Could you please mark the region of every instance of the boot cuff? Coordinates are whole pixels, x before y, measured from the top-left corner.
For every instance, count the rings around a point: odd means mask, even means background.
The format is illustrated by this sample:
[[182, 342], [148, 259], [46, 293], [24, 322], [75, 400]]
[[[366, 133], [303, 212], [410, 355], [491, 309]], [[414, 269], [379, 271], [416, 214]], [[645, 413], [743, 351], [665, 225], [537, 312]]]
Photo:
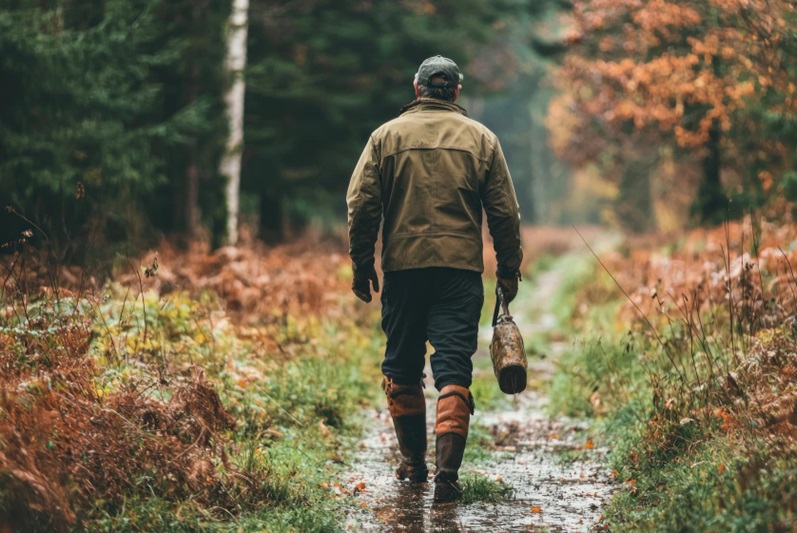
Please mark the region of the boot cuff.
[[426, 406], [424, 397], [422, 384], [411, 385], [397, 384], [390, 377], [385, 377], [382, 383], [382, 387], [387, 397], [388, 408], [392, 417], [397, 417], [415, 415], [425, 415], [426, 411]]
[[469, 428], [469, 419], [475, 408], [474, 402], [472, 396], [467, 388], [459, 385], [447, 385], [441, 390], [437, 405], [437, 413], [435, 431], [436, 435], [441, 436], [447, 433], [455, 433], [467, 439]]

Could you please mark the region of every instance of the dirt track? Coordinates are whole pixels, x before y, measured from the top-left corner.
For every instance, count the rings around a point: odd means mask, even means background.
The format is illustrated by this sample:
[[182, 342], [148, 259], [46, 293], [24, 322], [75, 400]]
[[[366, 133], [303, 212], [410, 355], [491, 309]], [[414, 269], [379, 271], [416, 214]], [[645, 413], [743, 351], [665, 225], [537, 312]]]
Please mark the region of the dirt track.
[[[462, 473], [475, 472], [501, 481], [514, 489], [514, 498], [499, 502], [433, 506], [431, 485], [416, 486], [392, 479], [392, 469], [397, 462], [395, 438], [388, 413], [383, 407], [366, 411], [368, 432], [361, 444], [362, 452], [357, 454], [357, 462], [345, 482], [348, 487], [364, 487], [355, 494], [360, 507], [347, 518], [350, 530], [382, 532], [403, 531], [417, 532], [514, 531], [586, 531], [598, 525], [602, 506], [611, 493], [612, 487], [608, 473], [602, 465], [603, 451], [587, 442], [585, 422], [548, 416], [544, 392], [532, 388], [515, 398], [511, 410], [486, 411], [478, 409], [472, 422], [488, 429], [493, 438], [492, 451], [487, 460], [463, 465]], [[525, 336], [540, 332], [547, 338], [562, 338], [554, 331], [555, 323], [545, 307], [561, 281], [555, 271], [540, 275], [534, 287], [525, 287], [513, 308], [517, 322]], [[530, 375], [536, 382], [551, 374], [557, 354], [568, 346], [550, 342], [547, 358], [530, 357]], [[490, 332], [488, 327], [481, 335], [479, 352], [474, 358], [487, 358]], [[427, 385], [427, 411], [434, 413], [434, 390], [430, 381]], [[429, 451], [429, 462], [433, 463], [433, 450]], [[434, 435], [430, 419], [429, 436]]]

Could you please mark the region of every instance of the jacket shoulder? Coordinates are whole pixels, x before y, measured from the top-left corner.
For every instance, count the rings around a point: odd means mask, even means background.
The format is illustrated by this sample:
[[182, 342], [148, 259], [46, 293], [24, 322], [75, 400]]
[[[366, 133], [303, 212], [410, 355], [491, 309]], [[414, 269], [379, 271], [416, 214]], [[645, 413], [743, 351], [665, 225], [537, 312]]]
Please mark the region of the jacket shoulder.
[[470, 126], [476, 130], [487, 139], [494, 145], [498, 142], [497, 136], [487, 127], [483, 124], [474, 119], [466, 116], [462, 116], [462, 119], [468, 122]]
[[[397, 132], [401, 132], [408, 128], [412, 128], [421, 122], [424, 119], [416, 113], [405, 113], [397, 117], [384, 123], [372, 132], [370, 138], [377, 142], [392, 133]], [[469, 130], [488, 141], [493, 147], [499, 142], [497, 137], [491, 130], [481, 123], [463, 114], [453, 113], [445, 113], [445, 120], [457, 123], [462, 127]]]

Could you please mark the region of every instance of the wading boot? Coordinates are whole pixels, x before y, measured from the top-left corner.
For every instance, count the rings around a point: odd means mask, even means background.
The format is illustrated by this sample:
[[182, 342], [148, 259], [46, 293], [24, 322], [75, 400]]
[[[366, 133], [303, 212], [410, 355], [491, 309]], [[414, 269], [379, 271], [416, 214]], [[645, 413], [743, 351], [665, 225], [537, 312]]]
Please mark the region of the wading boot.
[[459, 385], [446, 385], [440, 392], [437, 404], [437, 413], [435, 430], [436, 436], [436, 465], [434, 503], [452, 502], [460, 498], [463, 490], [458, 482], [458, 471], [461, 465], [469, 429], [469, 419], [474, 410], [474, 402], [472, 396], [467, 388]]
[[390, 377], [383, 380], [383, 389], [387, 397], [388, 409], [392, 417], [401, 455], [401, 461], [395, 472], [397, 479], [415, 482], [427, 482], [428, 470], [425, 461], [425, 456], [427, 448], [426, 422], [426, 406], [423, 391], [422, 381], [415, 385], [406, 385], [395, 383]]

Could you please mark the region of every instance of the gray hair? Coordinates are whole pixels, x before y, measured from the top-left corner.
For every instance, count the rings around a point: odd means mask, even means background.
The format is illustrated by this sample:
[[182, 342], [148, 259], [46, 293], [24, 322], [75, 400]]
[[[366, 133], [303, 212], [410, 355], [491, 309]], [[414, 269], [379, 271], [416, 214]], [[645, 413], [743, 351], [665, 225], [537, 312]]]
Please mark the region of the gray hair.
[[456, 96], [456, 86], [448, 87], [431, 87], [421, 84], [418, 85], [421, 98], [431, 98], [453, 102]]

